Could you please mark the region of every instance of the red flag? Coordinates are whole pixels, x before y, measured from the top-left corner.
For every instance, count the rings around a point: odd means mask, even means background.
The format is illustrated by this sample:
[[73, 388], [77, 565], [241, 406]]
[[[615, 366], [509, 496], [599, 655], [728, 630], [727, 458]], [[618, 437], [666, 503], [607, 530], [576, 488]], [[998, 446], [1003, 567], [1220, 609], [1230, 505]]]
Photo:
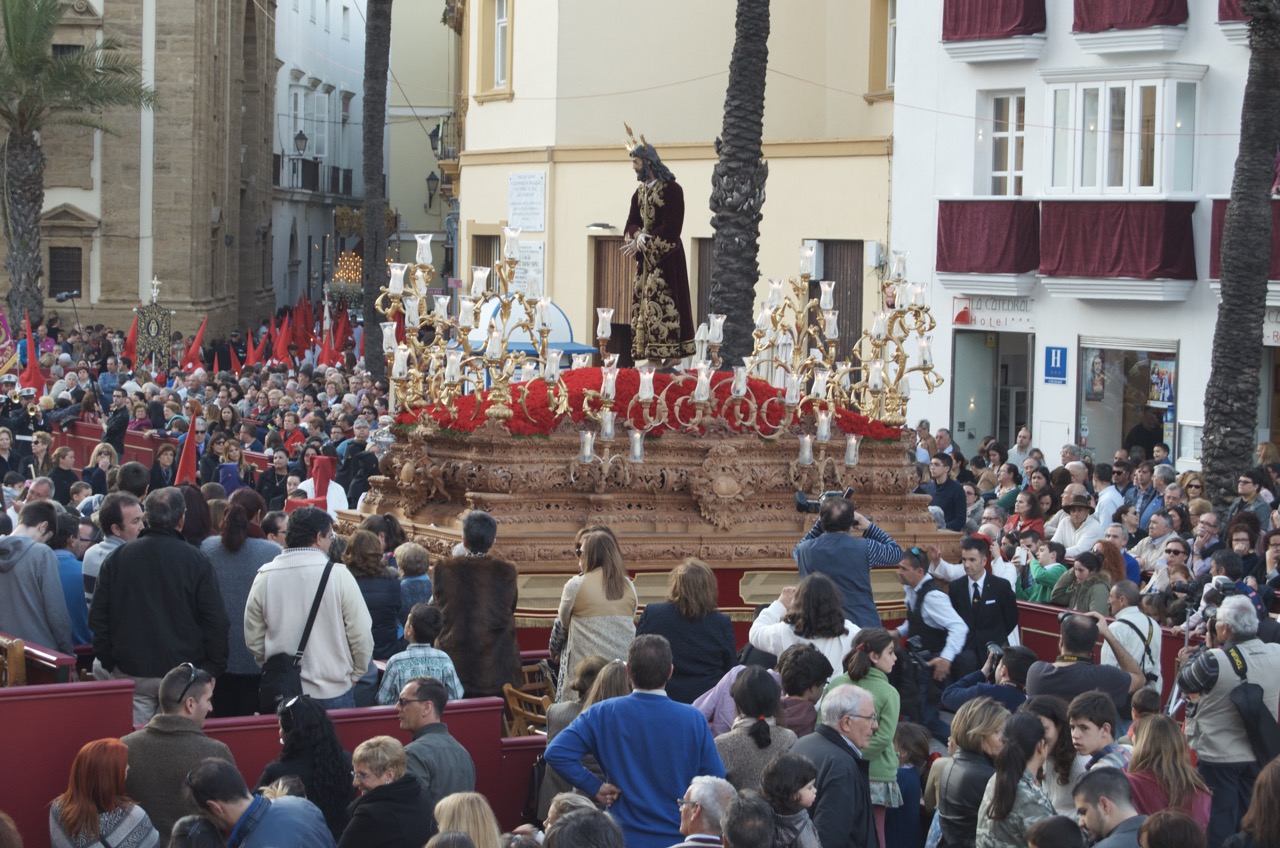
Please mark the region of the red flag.
[[340, 354], [345, 350], [346, 342], [351, 339], [352, 331], [347, 310], [345, 305], [340, 309], [338, 317], [335, 322], [334, 341], [335, 350]]
[[290, 324], [290, 317], [286, 316], [283, 320], [279, 331], [276, 335], [273, 345], [273, 359], [280, 363], [285, 363], [289, 362], [288, 349], [291, 339]]
[[19, 379], [20, 385], [24, 388], [37, 388], [42, 394], [45, 388], [45, 378], [39, 367], [39, 355], [32, 331], [28, 311], [25, 318], [26, 341], [28, 354], [27, 359], [27, 364], [21, 373]]
[[136, 359], [136, 348], [138, 324], [138, 318], [135, 313], [133, 320], [122, 349], [122, 356], [127, 357], [133, 364]]
[[239, 375], [242, 371], [242, 366], [238, 358], [234, 345], [229, 345], [231, 372], [234, 374]]
[[267, 360], [266, 356], [268, 344], [270, 343], [270, 336], [266, 333], [264, 333], [256, 348], [255, 360], [254, 364], [265, 364]]
[[192, 371], [201, 366], [199, 356], [207, 323], [208, 317], [207, 314], [196, 334], [192, 339], [190, 348], [186, 351], [181, 368], [182, 371], [187, 372]]
[[197, 477], [197, 451], [195, 444], [197, 437], [195, 433], [195, 422], [193, 418], [190, 424], [183, 446], [179, 462], [175, 473], [174, 486], [180, 486], [187, 482], [193, 485], [199, 485]]
[[254, 338], [252, 332], [248, 331], [246, 337], [248, 342], [245, 362], [243, 364], [246, 369], [260, 364], [259, 350], [258, 345], [254, 342]]

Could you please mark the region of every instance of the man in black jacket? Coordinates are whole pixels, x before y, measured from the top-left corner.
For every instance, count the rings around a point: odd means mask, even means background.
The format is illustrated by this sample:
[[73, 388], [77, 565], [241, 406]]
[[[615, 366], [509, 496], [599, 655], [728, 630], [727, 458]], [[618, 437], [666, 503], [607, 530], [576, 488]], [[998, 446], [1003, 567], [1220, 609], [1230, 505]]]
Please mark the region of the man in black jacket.
[[963, 487], [950, 476], [953, 465], [952, 457], [946, 453], [940, 452], [933, 456], [929, 464], [930, 475], [935, 486], [930, 506], [937, 506], [942, 510], [946, 529], [956, 531], [962, 530], [966, 520], [967, 505]]
[[187, 661], [217, 677], [224, 672], [228, 657], [228, 618], [210, 560], [181, 537], [186, 503], [180, 490], [171, 486], [152, 493], [144, 503], [148, 527], [137, 540], [124, 545], [111, 554], [102, 565], [89, 614], [95, 653], [102, 666], [116, 679], [135, 679], [134, 724], [145, 724], [157, 710], [159, 682], [169, 670]]
[[113, 391], [109, 415], [102, 423], [104, 433], [102, 441], [112, 446], [115, 450], [118, 458], [123, 458], [125, 436], [130, 418], [130, 412], [127, 400], [127, 393], [123, 388], [117, 387]]
[[878, 724], [872, 695], [859, 687], [848, 684], [836, 687], [826, 694], [823, 703], [823, 723], [811, 734], [799, 739], [790, 752], [808, 758], [817, 768], [817, 798], [810, 811], [823, 848], [852, 848], [878, 844], [869, 790], [868, 763], [860, 753], [868, 744]]
[[1013, 587], [1003, 578], [995, 576], [990, 570], [990, 543], [983, 536], [971, 536], [961, 541], [961, 559], [966, 577], [951, 582], [950, 595], [953, 608], [969, 627], [964, 647], [956, 657], [952, 666], [953, 679], [959, 679], [981, 667], [987, 654], [986, 646], [990, 641], [1001, 645], [1008, 644], [1008, 636], [1018, 624], [1018, 609]]

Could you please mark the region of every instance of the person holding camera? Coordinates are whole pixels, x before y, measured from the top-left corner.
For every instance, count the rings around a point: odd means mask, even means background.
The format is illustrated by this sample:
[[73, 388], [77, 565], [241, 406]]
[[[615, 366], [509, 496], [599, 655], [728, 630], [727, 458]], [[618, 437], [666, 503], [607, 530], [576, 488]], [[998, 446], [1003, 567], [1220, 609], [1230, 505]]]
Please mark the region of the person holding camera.
[[1003, 646], [993, 641], [987, 645], [987, 658], [982, 668], [959, 679], [946, 688], [942, 695], [942, 707], [953, 713], [970, 700], [981, 697], [990, 697], [1013, 713], [1028, 699], [1025, 690], [1027, 674], [1031, 666], [1037, 659], [1035, 652], [1024, 646]]
[[[928, 572], [928, 555], [918, 547], [906, 550], [897, 570], [897, 576], [905, 591], [906, 619], [896, 630], [907, 654], [907, 662], [903, 664], [900, 675], [911, 675], [905, 680], [903, 702], [906, 717], [914, 717], [919, 703], [919, 721], [941, 742], [948, 737], [947, 725], [939, 719], [939, 704], [942, 688], [949, 681], [952, 662], [963, 647], [968, 633], [968, 626], [955, 611], [947, 594], [939, 588]], [[923, 652], [917, 650], [913, 645], [918, 645]]]
[[870, 571], [872, 567], [897, 565], [903, 557], [902, 549], [893, 539], [864, 515], [858, 513], [849, 497], [830, 496], [823, 498], [819, 509], [819, 519], [793, 551], [801, 578], [816, 573], [824, 574], [835, 583], [841, 594], [845, 618], [860, 627], [880, 627], [881, 623], [871, 588]]
[[1177, 683], [1194, 706], [1188, 710], [1186, 733], [1197, 758], [1197, 769], [1213, 794], [1208, 832], [1210, 848], [1215, 848], [1236, 831], [1248, 806], [1253, 784], [1263, 766], [1232, 692], [1246, 681], [1261, 688], [1264, 708], [1275, 719], [1280, 701], [1280, 645], [1265, 643], [1257, 638], [1258, 618], [1250, 599], [1237, 595], [1225, 598], [1219, 607], [1207, 648], [1190, 657], [1178, 672]]
[[[1147, 681], [1141, 666], [1117, 639], [1102, 615], [1096, 612], [1081, 613], [1068, 611], [1060, 615], [1060, 653], [1054, 662], [1036, 661], [1028, 671], [1026, 689], [1028, 696], [1057, 695], [1069, 702], [1086, 691], [1099, 690], [1109, 695], [1118, 710], [1124, 709], [1133, 693], [1145, 686]], [[1118, 667], [1104, 664], [1095, 665], [1092, 659], [1093, 650], [1099, 635], [1114, 653]]]
[[[1162, 631], [1160, 625], [1142, 611], [1140, 607], [1141, 596], [1137, 585], [1129, 580], [1122, 580], [1110, 588], [1108, 595], [1108, 605], [1110, 613], [1113, 617], [1112, 628], [1117, 640], [1133, 658], [1138, 659], [1147, 681], [1146, 687], [1158, 693], [1162, 691], [1160, 661], [1162, 646]], [[1117, 665], [1116, 652], [1105, 643], [1101, 650], [1101, 660], [1104, 665]]]

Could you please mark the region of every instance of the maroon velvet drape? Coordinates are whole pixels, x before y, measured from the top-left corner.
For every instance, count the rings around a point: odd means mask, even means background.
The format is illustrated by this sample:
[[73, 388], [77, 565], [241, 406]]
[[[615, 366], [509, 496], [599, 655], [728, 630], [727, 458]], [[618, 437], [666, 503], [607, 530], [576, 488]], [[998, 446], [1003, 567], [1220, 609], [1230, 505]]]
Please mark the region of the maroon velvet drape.
[[1196, 203], [1180, 201], [1045, 201], [1041, 203], [1040, 240], [1040, 274], [1051, 277], [1170, 279], [1193, 280], [1197, 278], [1194, 251], [1192, 217]]
[[1188, 16], [1187, 0], [1074, 0], [1074, 32], [1100, 32], [1112, 29], [1127, 30], [1158, 26], [1172, 26], [1186, 23]]
[[[1229, 201], [1225, 199], [1214, 199], [1212, 208], [1210, 246], [1209, 279], [1221, 279], [1221, 245], [1226, 211]], [[1280, 280], [1280, 202], [1272, 201], [1271, 205], [1273, 220], [1271, 236], [1270, 260], [1268, 280]]]
[[1243, 10], [1242, 0], [1219, 0], [1218, 5], [1218, 21], [1243, 21], [1248, 19]]
[[939, 202], [936, 271], [946, 273], [985, 273], [1012, 274], [1033, 272], [1040, 263], [1038, 202], [1028, 200], [1004, 200], [944, 201]]
[[1045, 0], [945, 0], [943, 15], [943, 41], [956, 41], [1006, 38], [1045, 32], [1046, 25]]

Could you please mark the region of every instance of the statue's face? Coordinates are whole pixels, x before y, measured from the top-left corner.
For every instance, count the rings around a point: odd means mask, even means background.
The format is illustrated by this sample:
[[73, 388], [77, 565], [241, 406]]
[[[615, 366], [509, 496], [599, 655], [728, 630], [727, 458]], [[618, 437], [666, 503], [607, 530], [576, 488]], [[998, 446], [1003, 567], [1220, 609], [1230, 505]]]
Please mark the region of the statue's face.
[[632, 159], [633, 168], [636, 172], [637, 180], [642, 181], [648, 181], [650, 173], [650, 168], [647, 162], [638, 156], [633, 156]]

